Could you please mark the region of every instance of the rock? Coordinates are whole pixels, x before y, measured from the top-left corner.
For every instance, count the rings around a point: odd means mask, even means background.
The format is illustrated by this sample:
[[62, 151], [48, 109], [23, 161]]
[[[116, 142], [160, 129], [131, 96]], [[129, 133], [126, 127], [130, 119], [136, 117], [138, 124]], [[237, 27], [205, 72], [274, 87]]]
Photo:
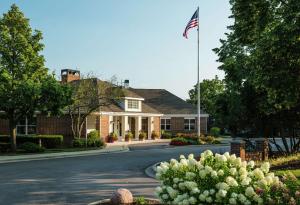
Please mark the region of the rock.
[[111, 200], [111, 204], [116, 205], [125, 204], [129, 204], [133, 203], [133, 196], [131, 192], [127, 189], [119, 189], [115, 191], [112, 195]]

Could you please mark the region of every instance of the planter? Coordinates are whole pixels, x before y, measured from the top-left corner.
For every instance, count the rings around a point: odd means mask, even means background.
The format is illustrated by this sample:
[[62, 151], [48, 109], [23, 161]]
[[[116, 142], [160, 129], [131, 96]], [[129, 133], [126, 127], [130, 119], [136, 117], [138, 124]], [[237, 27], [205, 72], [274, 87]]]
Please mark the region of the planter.
[[[114, 205], [112, 204], [111, 204], [110, 199], [106, 199], [99, 201], [88, 204], [89, 205]], [[151, 198], [145, 198], [146, 203], [147, 202], [146, 204], [151, 205], [164, 205], [160, 203], [159, 200]], [[120, 204], [123, 205], [136, 205], [138, 204], [134, 202], [133, 204]]]
[[132, 139], [128, 137], [125, 136], [125, 141], [128, 142], [132, 141]]

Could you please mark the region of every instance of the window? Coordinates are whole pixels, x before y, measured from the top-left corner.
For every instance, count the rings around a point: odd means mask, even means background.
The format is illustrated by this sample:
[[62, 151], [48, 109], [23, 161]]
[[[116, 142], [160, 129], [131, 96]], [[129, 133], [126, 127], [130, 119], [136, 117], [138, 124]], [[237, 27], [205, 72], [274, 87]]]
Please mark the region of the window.
[[184, 119], [184, 129], [187, 130], [195, 130], [195, 119]]
[[25, 135], [36, 134], [36, 118], [27, 118], [25, 117], [24, 119], [20, 120], [17, 124], [17, 134]]
[[128, 100], [128, 109], [139, 109], [139, 101], [137, 100]]
[[171, 120], [169, 119], [161, 119], [161, 130], [170, 130], [171, 128]]

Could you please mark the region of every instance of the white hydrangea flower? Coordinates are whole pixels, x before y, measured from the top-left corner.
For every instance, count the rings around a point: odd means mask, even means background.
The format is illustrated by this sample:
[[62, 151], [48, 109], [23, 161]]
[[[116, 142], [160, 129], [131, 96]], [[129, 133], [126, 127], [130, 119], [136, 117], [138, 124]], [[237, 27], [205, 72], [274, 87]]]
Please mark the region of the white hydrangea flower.
[[253, 188], [254, 187], [249, 186], [251, 187], [247, 187], [245, 191], [245, 195], [249, 197], [251, 197], [255, 195], [256, 194]]
[[241, 184], [241, 185], [246, 186], [250, 184], [251, 180], [251, 178], [247, 177], [246, 177], [242, 179]]
[[211, 174], [212, 179], [213, 178], [217, 178], [218, 176], [217, 172], [216, 171], [212, 171]]
[[237, 181], [232, 177], [230, 176], [226, 178], [226, 183], [230, 186], [237, 187], [238, 185]]
[[206, 197], [210, 195], [208, 194], [210, 194], [208, 190], [205, 190], [203, 193], [203, 195], [207, 196]]
[[206, 200], [206, 196], [204, 194], [200, 194], [199, 196], [199, 200], [203, 202], [207, 201]]
[[223, 189], [220, 189], [217, 194], [221, 197], [224, 197], [222, 198], [226, 197], [227, 193], [227, 191]]
[[265, 162], [261, 165], [261, 169], [264, 173], [268, 173], [270, 168], [270, 163], [269, 162]]
[[189, 199], [189, 203], [192, 204], [192, 205], [197, 203], [197, 199], [194, 197], [190, 197]]
[[230, 174], [234, 176], [237, 174], [237, 169], [235, 168], [230, 168]]
[[224, 175], [224, 171], [222, 170], [220, 170], [217, 172], [218, 176], [223, 176]]
[[255, 164], [256, 163], [252, 160], [248, 162], [248, 165], [250, 168], [254, 168]]
[[237, 202], [235, 198], [230, 198], [229, 200], [229, 204], [235, 205], [236, 203], [237, 205]]
[[206, 200], [206, 202], [210, 203], [214, 202], [213, 201], [212, 197], [207, 197]]
[[216, 189], [210, 189], [209, 191], [210, 195], [214, 195], [216, 191], [214, 190]]

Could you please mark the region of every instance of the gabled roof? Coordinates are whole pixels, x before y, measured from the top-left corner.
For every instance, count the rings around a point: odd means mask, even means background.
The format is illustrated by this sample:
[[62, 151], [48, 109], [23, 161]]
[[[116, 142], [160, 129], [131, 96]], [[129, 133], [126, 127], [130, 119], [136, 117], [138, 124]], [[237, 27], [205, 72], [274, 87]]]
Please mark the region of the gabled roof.
[[[196, 106], [193, 105], [188, 103], [182, 99], [175, 95], [164, 89], [133, 89], [133, 91], [145, 99], [144, 103], [154, 108], [158, 111], [163, 114], [197, 114], [197, 110]], [[204, 114], [203, 110], [200, 114]]]

